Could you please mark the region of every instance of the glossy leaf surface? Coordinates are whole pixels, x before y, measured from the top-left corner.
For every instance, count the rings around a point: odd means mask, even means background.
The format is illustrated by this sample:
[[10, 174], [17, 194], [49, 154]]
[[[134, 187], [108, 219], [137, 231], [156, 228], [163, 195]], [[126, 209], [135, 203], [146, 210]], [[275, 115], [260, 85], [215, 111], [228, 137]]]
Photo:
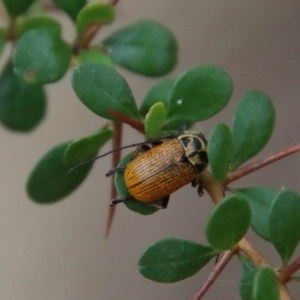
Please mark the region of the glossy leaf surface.
[[236, 195], [232, 195], [225, 198], [217, 205], [213, 211], [207, 224], [206, 233], [207, 238], [210, 244], [216, 249], [225, 250], [229, 249], [238, 243], [240, 240], [246, 233], [250, 224], [251, 218], [251, 212], [250, 207], [246, 200], [241, 196]]
[[170, 72], [175, 66], [177, 59], [177, 44], [175, 39], [169, 30], [156, 22], [144, 20], [125, 27], [114, 33], [102, 42], [109, 48], [109, 52], [113, 60], [118, 64], [134, 72], [149, 76], [161, 76]]
[[64, 162], [68, 167], [72, 167], [85, 161], [91, 158], [96, 156], [101, 147], [109, 140], [113, 137], [114, 133], [112, 129], [104, 128], [90, 135], [75, 140], [70, 143], [67, 148], [64, 154]]
[[281, 257], [283, 263], [287, 263], [293, 254], [299, 242], [300, 238], [300, 195], [292, 190], [284, 189], [277, 194], [274, 200], [270, 215], [269, 223], [270, 229], [270, 237], [271, 241], [277, 250]]
[[27, 192], [30, 198], [35, 202], [42, 204], [53, 203], [65, 197], [77, 188], [84, 180], [88, 174], [92, 166], [92, 162], [79, 168], [68, 174], [69, 168], [64, 164], [63, 157], [69, 143], [63, 143], [63, 144], [56, 146], [43, 156], [34, 168], [29, 177], [27, 183]]
[[49, 31], [53, 31], [56, 35], [60, 36], [62, 31], [62, 28], [60, 23], [56, 20], [55, 19], [45, 15], [40, 15], [42, 16], [35, 16], [26, 18], [17, 24], [16, 35], [17, 33], [18, 38], [26, 32], [33, 29], [44, 29]]
[[253, 228], [260, 236], [266, 240], [270, 241], [269, 220], [272, 207], [277, 191], [274, 189], [267, 187], [263, 187], [257, 186], [259, 187], [253, 187], [237, 189], [234, 191], [242, 194], [247, 201], [251, 208], [251, 224]]
[[69, 15], [69, 17], [75, 21], [80, 10], [85, 6], [87, 1], [85, 0], [51, 0], [55, 5]]
[[240, 255], [239, 256], [243, 271], [239, 287], [241, 298], [243, 300], [253, 300], [252, 295], [253, 284], [255, 273], [256, 275], [257, 270], [256, 268], [251, 261], [251, 260], [244, 256]]
[[220, 181], [224, 181], [227, 175], [228, 166], [232, 156], [233, 152], [233, 142], [231, 132], [227, 125], [221, 123], [214, 126], [209, 139], [208, 150], [207, 148], [209, 162], [212, 172], [216, 179]]
[[0, 78], [0, 121], [3, 125], [12, 130], [24, 132], [30, 131], [38, 125], [44, 117], [46, 108], [46, 96], [43, 88], [36, 85], [29, 85], [25, 83], [14, 74], [12, 64], [8, 63], [3, 72]]
[[116, 119], [109, 113], [109, 108], [130, 117], [136, 119], [140, 118], [138, 110], [130, 88], [124, 78], [116, 71], [112, 68], [103, 64], [98, 64], [86, 63], [75, 68], [72, 80], [73, 89], [78, 97], [88, 108], [101, 117], [112, 120]]
[[148, 139], [150, 139], [155, 138], [160, 136], [162, 125], [166, 118], [166, 109], [163, 103], [162, 102], [158, 102], [152, 106], [146, 116], [145, 123], [145, 134]]
[[114, 64], [110, 57], [108, 55], [97, 50], [88, 50], [84, 51], [81, 51], [79, 55], [78, 56], [78, 64], [91, 63], [96, 63], [105, 64], [112, 67], [114, 66]]
[[77, 19], [76, 20], [77, 38], [80, 39], [86, 30], [92, 25], [99, 24], [99, 25], [112, 23], [111, 22], [114, 20], [115, 16], [115, 12], [114, 7], [113, 5], [109, 3], [99, 2], [92, 2], [94, 3], [90, 3], [83, 8], [78, 15]]
[[269, 268], [265, 267], [259, 269], [256, 274], [254, 278], [253, 291], [253, 300], [279, 300], [279, 289], [277, 283], [277, 279], [275, 274], [273, 270]]
[[147, 93], [141, 105], [140, 109], [140, 113], [144, 118], [148, 112], [153, 105], [158, 102], [163, 102], [165, 106], [168, 110], [169, 104], [175, 81], [174, 79], [163, 79], [153, 86]]
[[190, 241], [173, 238], [167, 238], [159, 241], [150, 246], [142, 255], [138, 264], [139, 270], [143, 276], [154, 281], [165, 283], [170, 283], [179, 281], [187, 278], [193, 275], [203, 268], [210, 260], [218, 254], [216, 250], [210, 247], [206, 246]]
[[35, 0], [3, 0], [3, 3], [7, 9], [8, 12], [11, 17], [14, 18], [24, 13], [31, 5], [34, 1]]
[[27, 32], [22, 35], [16, 46], [13, 57], [14, 72], [25, 81], [28, 82], [40, 84], [44, 84], [54, 82], [62, 78], [68, 69], [71, 57], [71, 49], [55, 32], [44, 29], [35, 29]]
[[206, 120], [216, 114], [226, 106], [230, 99], [233, 88], [232, 80], [223, 70], [215, 66], [207, 65], [195, 67], [186, 71], [179, 77], [175, 83], [174, 89], [171, 98], [168, 114], [168, 122], [173, 122], [179, 119], [188, 122], [193, 122]]
[[275, 109], [270, 98], [265, 94], [259, 91], [253, 90], [247, 92], [239, 103], [235, 112], [233, 122], [232, 131], [234, 146], [234, 156], [231, 165], [231, 169], [233, 170], [254, 156], [262, 150], [269, 140], [273, 132], [275, 121]]

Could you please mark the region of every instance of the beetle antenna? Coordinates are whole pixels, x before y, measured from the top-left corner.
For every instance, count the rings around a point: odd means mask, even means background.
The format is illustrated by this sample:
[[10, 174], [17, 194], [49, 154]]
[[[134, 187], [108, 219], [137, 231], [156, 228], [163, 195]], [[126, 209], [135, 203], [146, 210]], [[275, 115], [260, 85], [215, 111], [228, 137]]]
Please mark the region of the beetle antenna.
[[[121, 146], [123, 147], [116, 148], [103, 154], [92, 158], [82, 162], [73, 167], [69, 169], [68, 173], [70, 173], [79, 167], [94, 161], [105, 156], [114, 152], [120, 151], [120, 150], [133, 147], [139, 146], [145, 144], [152, 143], [152, 142], [160, 140], [159, 138], [157, 139], [151, 139], [143, 142], [131, 144], [132, 145]], [[166, 138], [161, 138], [164, 139]]]

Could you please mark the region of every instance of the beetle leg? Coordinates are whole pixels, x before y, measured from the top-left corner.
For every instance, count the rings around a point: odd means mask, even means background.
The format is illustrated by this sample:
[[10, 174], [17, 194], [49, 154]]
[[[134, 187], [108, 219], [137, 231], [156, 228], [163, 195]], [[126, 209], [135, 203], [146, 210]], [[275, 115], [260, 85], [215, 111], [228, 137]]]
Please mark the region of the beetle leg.
[[122, 203], [130, 199], [131, 198], [125, 198], [123, 199], [114, 199], [109, 202], [109, 204], [111, 207], [117, 204]]
[[198, 193], [201, 198], [204, 194], [202, 182], [202, 180], [203, 179], [199, 178], [198, 183]]
[[169, 195], [165, 197], [162, 200], [161, 205], [157, 204], [154, 202], [150, 203], [152, 202], [148, 203], [148, 204], [154, 207], [159, 209], [163, 209], [167, 208], [169, 200], [170, 195], [169, 197]]
[[125, 171], [126, 167], [127, 166], [122, 166], [124, 167], [119, 167], [112, 169], [106, 173], [106, 177], [108, 177], [112, 175], [116, 172], [121, 171]]

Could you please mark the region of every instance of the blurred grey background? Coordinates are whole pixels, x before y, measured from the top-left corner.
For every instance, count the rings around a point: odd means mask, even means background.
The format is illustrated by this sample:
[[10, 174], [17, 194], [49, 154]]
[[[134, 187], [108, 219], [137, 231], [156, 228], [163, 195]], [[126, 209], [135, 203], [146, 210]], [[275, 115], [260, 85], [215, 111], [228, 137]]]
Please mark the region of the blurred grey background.
[[[205, 243], [205, 224], [213, 206], [208, 197], [199, 198], [195, 190], [189, 186], [172, 195], [168, 209], [148, 217], [140, 216], [128, 210], [122, 204], [118, 207], [111, 234], [108, 239], [103, 238], [108, 211], [110, 180], [104, 177], [110, 166], [110, 157], [98, 161], [89, 177], [80, 189], [61, 202], [51, 205], [38, 206], [29, 200], [24, 189], [27, 176], [39, 158], [54, 145], [88, 134], [99, 128], [105, 121], [99, 118], [83, 106], [76, 97], [70, 85], [71, 70], [61, 82], [46, 86], [49, 97], [47, 117], [39, 127], [28, 135], [12, 133], [0, 126], [1, 190], [1, 209], [0, 226], [1, 230], [0, 263], [0, 298], [7, 300], [110, 300], [114, 299], [145, 300], [191, 299], [210, 273], [213, 262], [191, 278], [175, 284], [159, 284], [143, 278], [137, 270], [138, 258], [147, 246], [159, 239], [169, 237], [179, 237]], [[263, 90], [273, 99], [277, 113], [277, 121], [274, 135], [265, 149], [252, 161], [268, 156], [298, 143], [300, 139], [299, 125], [300, 121], [300, 2], [295, 0], [282, 1], [270, 0], [239, 1], [235, 0], [186, 1], [182, 0], [149, 1], [121, 0], [117, 7], [117, 18], [113, 25], [103, 29], [97, 37], [98, 42], [114, 30], [138, 20], [146, 18], [155, 20], [165, 25], [176, 35], [179, 45], [179, 64], [169, 77], [175, 77], [194, 65], [213, 64], [223, 67], [233, 79], [235, 88], [232, 100], [226, 109], [211, 119], [194, 127], [208, 135], [213, 126], [219, 122], [231, 123], [233, 112], [238, 101], [246, 91], [253, 88]], [[288, 187], [300, 192], [299, 183], [300, 166], [299, 155], [297, 154], [255, 173], [232, 185], [239, 186], [267, 185], [275, 188]], [[241, 271], [238, 261], [234, 258], [204, 299], [222, 300], [239, 299], [238, 285]], [[132, 88], [136, 100], [140, 102], [147, 91], [157, 80], [138, 76], [119, 69]], [[275, 266], [279, 266], [279, 258], [274, 249], [250, 232], [249, 237], [258, 248], [266, 255]], [[74, 34], [70, 21], [65, 14], [53, 15], [63, 22], [65, 27], [64, 34], [67, 40], [72, 41]], [[141, 140], [142, 136], [126, 126], [123, 144]], [[299, 299], [300, 287], [295, 283], [289, 286], [295, 299]], [[109, 143], [104, 150], [112, 149]]]

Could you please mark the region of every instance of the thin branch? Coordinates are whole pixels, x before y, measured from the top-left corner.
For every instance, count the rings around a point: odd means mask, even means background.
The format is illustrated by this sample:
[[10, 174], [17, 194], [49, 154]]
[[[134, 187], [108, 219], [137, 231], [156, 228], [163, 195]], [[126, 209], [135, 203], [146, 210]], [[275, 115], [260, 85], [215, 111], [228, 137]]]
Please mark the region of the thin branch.
[[229, 251], [226, 251], [219, 262], [217, 263], [207, 279], [200, 289], [194, 297], [193, 300], [200, 300], [205, 294], [218, 277], [225, 267], [236, 253], [238, 252], [238, 248], [234, 248]]
[[91, 24], [86, 30], [81, 40], [80, 44], [80, 48], [85, 49], [87, 49], [100, 28], [101, 28], [101, 24]]
[[289, 265], [280, 271], [280, 276], [279, 278], [282, 283], [284, 283], [288, 282], [294, 273], [300, 269], [300, 257], [293, 262]]
[[[224, 188], [222, 184], [214, 178], [210, 172], [204, 170], [202, 178], [202, 183], [203, 187], [207, 192], [210, 196], [215, 204], [217, 204], [222, 201]], [[238, 244], [238, 249], [247, 255], [252, 262], [253, 262], [255, 266], [259, 268], [263, 266], [271, 266], [270, 264], [256, 248], [249, 242], [247, 238], [244, 237]], [[292, 300], [284, 284], [280, 282], [278, 284], [280, 292], [280, 300]]]
[[115, 117], [119, 120], [129, 125], [133, 128], [137, 130], [142, 133], [146, 132], [145, 131], [144, 128], [144, 124], [141, 122], [132, 118], [122, 114], [112, 109], [109, 109], [108, 111], [111, 115]]
[[247, 175], [274, 162], [275, 162], [290, 155], [300, 151], [300, 145], [299, 145], [292, 147], [283, 151], [254, 163], [248, 165], [239, 169], [228, 174], [227, 178], [224, 183], [224, 185], [226, 185]]
[[[113, 126], [114, 128], [115, 134], [113, 138], [113, 149], [118, 148], [120, 148], [122, 143], [122, 123], [120, 122], [113, 122]], [[111, 228], [115, 213], [116, 206], [111, 206], [113, 207], [109, 207], [109, 212], [106, 227], [105, 233], [105, 237], [108, 237]], [[121, 158], [121, 151], [117, 151], [112, 154], [112, 168], [118, 167], [117, 166]], [[117, 193], [114, 184], [114, 176], [112, 176], [111, 187], [111, 196], [110, 200], [118, 198], [117, 197]]]

